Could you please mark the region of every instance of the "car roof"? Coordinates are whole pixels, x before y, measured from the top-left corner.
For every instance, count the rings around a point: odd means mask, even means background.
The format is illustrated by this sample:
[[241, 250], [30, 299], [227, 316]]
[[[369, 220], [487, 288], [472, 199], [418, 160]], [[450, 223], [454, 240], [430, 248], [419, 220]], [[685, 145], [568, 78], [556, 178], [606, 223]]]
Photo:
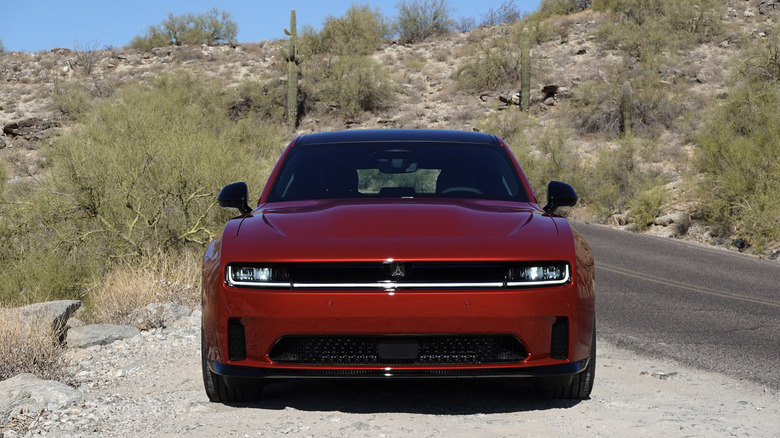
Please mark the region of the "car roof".
[[405, 142], [431, 142], [464, 143], [495, 145], [499, 144], [494, 135], [484, 133], [464, 131], [424, 129], [359, 129], [352, 130], [325, 132], [306, 134], [299, 138], [295, 145], [308, 145], [342, 143]]

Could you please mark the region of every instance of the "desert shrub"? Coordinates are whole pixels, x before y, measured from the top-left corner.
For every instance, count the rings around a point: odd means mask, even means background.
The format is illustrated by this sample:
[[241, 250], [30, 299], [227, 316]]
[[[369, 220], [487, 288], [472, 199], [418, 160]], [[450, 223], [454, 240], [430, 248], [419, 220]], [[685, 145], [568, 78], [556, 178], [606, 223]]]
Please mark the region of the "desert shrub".
[[230, 108], [230, 115], [231, 119], [237, 120], [253, 116], [267, 122], [281, 124], [285, 123], [286, 117], [285, 109], [287, 96], [286, 94], [287, 90], [286, 83], [277, 80], [261, 81], [253, 79], [246, 79], [238, 86], [236, 99]]
[[540, 128], [534, 117], [518, 111], [506, 111], [479, 121], [476, 127], [481, 131], [495, 134], [506, 140], [524, 171], [540, 204], [546, 201], [546, 185], [551, 180], [559, 180], [571, 184], [578, 193], [581, 205], [600, 220], [605, 220], [612, 215], [628, 211], [628, 220], [637, 222], [637, 226], [651, 216], [657, 213], [665, 194], [663, 186], [667, 181], [657, 172], [638, 166], [636, 156], [639, 152], [636, 139], [623, 139], [617, 144], [601, 146], [591, 158], [576, 152], [571, 131], [558, 127]]
[[751, 35], [745, 44], [745, 48], [742, 53], [743, 57], [740, 68], [740, 75], [750, 81], [767, 82], [780, 82], [780, 25], [776, 25], [767, 32], [765, 38], [761, 38]]
[[514, 1], [504, 1], [497, 9], [490, 8], [486, 13], [482, 15], [479, 24], [480, 27], [487, 27], [496, 26], [502, 24], [514, 23], [521, 20], [523, 17], [523, 13], [517, 7]]
[[377, 111], [387, 107], [395, 100], [396, 87], [392, 82], [386, 70], [372, 58], [363, 56], [346, 56], [339, 58], [330, 64], [326, 78], [321, 84], [322, 90], [321, 95], [323, 103], [335, 106], [344, 117], [351, 118], [365, 111]]
[[614, 66], [603, 70], [605, 80], [589, 81], [578, 87], [569, 103], [569, 116], [573, 127], [583, 134], [601, 133], [616, 136], [620, 134], [622, 117], [621, 108], [622, 86], [625, 80], [630, 80], [632, 87], [632, 130], [634, 135], [643, 136], [654, 136], [664, 129], [673, 128], [681, 115], [685, 115], [689, 105], [696, 104], [694, 100], [682, 98], [687, 92], [686, 84], [676, 84], [665, 81], [658, 69], [651, 64], [638, 64], [632, 69], [627, 69], [623, 66]]
[[538, 9], [535, 12], [536, 18], [544, 19], [556, 15], [565, 15], [581, 11], [586, 9], [590, 6], [591, 2], [590, 0], [542, 0], [539, 5]]
[[451, 10], [445, 0], [417, 0], [409, 1], [405, 0], [397, 5], [398, 10], [398, 14], [395, 25], [401, 43], [412, 43], [421, 42], [430, 36], [448, 33], [454, 25], [451, 15]]
[[370, 6], [353, 4], [346, 12], [344, 16], [339, 18], [328, 16], [325, 20], [320, 34], [321, 45], [315, 53], [328, 53], [334, 55], [367, 55], [372, 53], [384, 40], [390, 32], [390, 26], [388, 21], [378, 9], [372, 10]]
[[74, 47], [74, 52], [76, 61], [85, 75], [90, 76], [100, 60], [101, 54], [99, 50], [99, 41], [92, 41], [94, 42], [87, 43], [83, 45], [76, 43]]
[[43, 379], [58, 380], [65, 379], [62, 354], [65, 350], [59, 343], [57, 337], [53, 331], [49, 321], [44, 318], [26, 318], [13, 309], [0, 308], [0, 381], [7, 379], [21, 373], [31, 373]]
[[129, 46], [142, 51], [148, 51], [155, 47], [168, 46], [166, 45], [207, 44], [212, 45], [220, 43], [234, 43], [238, 30], [237, 25], [229, 12], [214, 8], [207, 12], [200, 14], [186, 14], [175, 16], [169, 12], [167, 19], [156, 26], [151, 26], [147, 28], [145, 35], [134, 37]]
[[143, 259], [122, 262], [111, 268], [100, 280], [90, 285], [87, 291], [88, 305], [88, 323], [129, 324], [133, 323], [131, 316], [134, 311], [152, 303], [176, 303], [193, 308], [200, 303], [199, 283], [201, 274], [200, 254], [193, 251], [170, 253], [157, 253]]
[[649, 188], [640, 187], [636, 192], [636, 194], [627, 201], [628, 217], [629, 222], [636, 224], [638, 230], [641, 231], [652, 225], [654, 220], [658, 217], [661, 211], [661, 207], [666, 197], [666, 189], [662, 186], [650, 184]]
[[521, 56], [518, 45], [513, 45], [510, 39], [500, 39], [493, 44], [483, 41], [471, 44], [468, 51], [471, 55], [465, 58], [453, 74], [457, 90], [477, 92], [487, 90], [494, 90], [504, 86], [517, 86], [519, 83]]
[[0, 229], [0, 268], [12, 281], [0, 282], [0, 300], [33, 301], [41, 297], [82, 296], [86, 285], [118, 261], [137, 259], [154, 254], [161, 248], [173, 252], [203, 245], [215, 236], [231, 213], [216, 207], [216, 194], [225, 184], [239, 180], [247, 181], [258, 194], [285, 138], [282, 130], [271, 128], [255, 119], [230, 120], [227, 103], [236, 97], [224, 92], [225, 86], [189, 72], [162, 75], [149, 85], [132, 84], [117, 91], [117, 98], [95, 103], [77, 128], [56, 139], [45, 152], [49, 165], [47, 178], [6, 187], [0, 207], [3, 225]]
[[697, 2], [681, 2], [674, 0], [660, 0], [649, 2], [642, 0], [603, 0], [593, 2], [593, 10], [607, 11], [617, 14], [617, 20], [606, 20], [597, 30], [596, 36], [607, 48], [618, 49], [637, 59], [647, 61], [666, 52], [689, 49], [693, 45], [710, 41], [722, 32], [723, 26], [720, 19], [724, 3], [717, 0], [704, 0]]
[[91, 107], [91, 97], [88, 91], [77, 82], [67, 82], [65, 83], [55, 83], [54, 89], [51, 95], [51, 102], [56, 109], [73, 119], [78, 120], [86, 114]]
[[732, 91], [724, 104], [715, 109], [697, 139], [698, 147], [694, 168], [704, 176], [701, 183], [701, 207], [707, 220], [721, 233], [742, 239], [760, 251], [768, 244], [780, 241], [780, 166], [776, 157], [780, 156], [780, 95], [774, 82], [748, 82]]
[[1, 38], [0, 41], [0, 54], [6, 53], [5, 52], [5, 48], [3, 44]]

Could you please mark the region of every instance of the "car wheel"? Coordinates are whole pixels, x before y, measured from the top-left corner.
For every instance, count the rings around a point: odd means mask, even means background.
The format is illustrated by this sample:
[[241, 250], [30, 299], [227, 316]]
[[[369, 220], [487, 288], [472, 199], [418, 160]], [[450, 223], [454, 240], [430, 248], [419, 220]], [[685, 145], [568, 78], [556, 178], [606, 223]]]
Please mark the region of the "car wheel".
[[582, 400], [586, 399], [590, 396], [595, 378], [596, 356], [596, 342], [595, 323], [594, 326], [590, 359], [585, 369], [581, 372], [573, 376], [570, 380], [566, 379], [562, 381], [545, 381], [537, 386], [543, 396], [548, 398], [569, 399], [577, 399]]
[[227, 386], [223, 377], [211, 371], [205, 352], [205, 342], [203, 330], [201, 336], [202, 341], [201, 345], [202, 371], [205, 390], [208, 397], [211, 402], [231, 403], [237, 403], [253, 401], [260, 399], [262, 388], [232, 388]]

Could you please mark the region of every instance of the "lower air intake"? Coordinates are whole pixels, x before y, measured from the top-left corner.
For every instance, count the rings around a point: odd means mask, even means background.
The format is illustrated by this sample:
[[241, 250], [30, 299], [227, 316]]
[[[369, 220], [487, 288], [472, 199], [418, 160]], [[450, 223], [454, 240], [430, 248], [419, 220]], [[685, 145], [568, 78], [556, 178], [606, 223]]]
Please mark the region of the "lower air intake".
[[228, 356], [230, 361], [242, 360], [246, 359], [246, 351], [245, 332], [243, 324], [236, 318], [228, 320]]
[[568, 359], [569, 332], [568, 317], [558, 317], [552, 327], [551, 338], [550, 357], [554, 359]]
[[280, 339], [273, 348], [269, 356], [272, 361], [282, 364], [335, 365], [452, 365], [510, 363], [521, 362], [528, 356], [528, 352], [516, 337], [507, 335], [485, 336], [415, 335], [417, 336], [287, 336]]

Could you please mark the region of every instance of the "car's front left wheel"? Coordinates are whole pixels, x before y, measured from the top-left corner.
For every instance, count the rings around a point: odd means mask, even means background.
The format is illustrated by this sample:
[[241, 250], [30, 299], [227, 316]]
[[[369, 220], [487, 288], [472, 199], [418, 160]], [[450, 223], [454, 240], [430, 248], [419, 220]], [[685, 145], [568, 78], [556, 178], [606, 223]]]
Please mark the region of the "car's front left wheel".
[[582, 400], [587, 399], [590, 395], [592, 390], [595, 377], [596, 357], [596, 340], [595, 323], [594, 325], [591, 348], [591, 354], [587, 365], [585, 369], [569, 379], [565, 379], [559, 382], [555, 381], [543, 380], [537, 383], [537, 387], [542, 395], [549, 398], [566, 399], [575, 399]]

